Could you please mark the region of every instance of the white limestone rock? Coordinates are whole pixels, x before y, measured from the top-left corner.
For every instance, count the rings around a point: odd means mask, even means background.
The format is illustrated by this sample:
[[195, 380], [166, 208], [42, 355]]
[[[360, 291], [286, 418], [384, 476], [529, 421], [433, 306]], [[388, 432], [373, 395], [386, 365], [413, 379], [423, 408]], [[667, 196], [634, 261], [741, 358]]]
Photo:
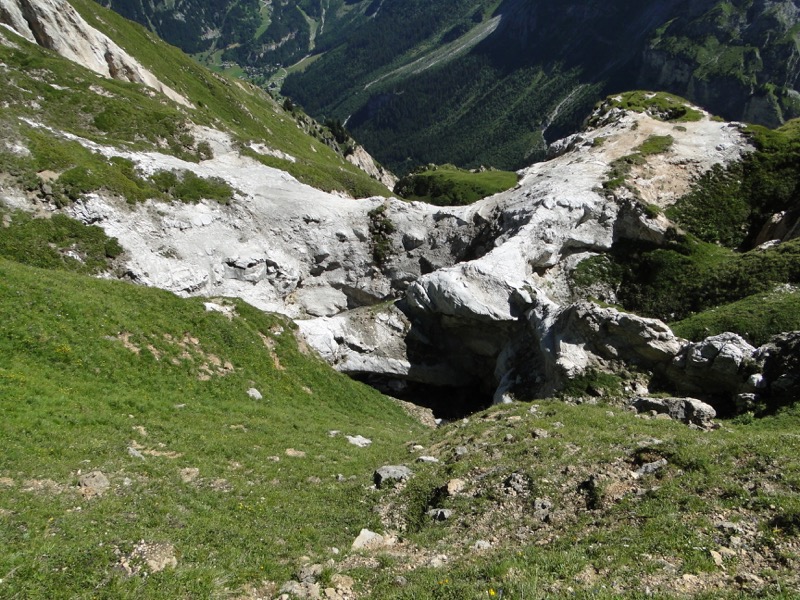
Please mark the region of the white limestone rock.
[[[649, 370], [666, 365], [677, 374], [704, 370], [702, 351], [697, 361], [663, 323], [582, 302], [574, 303], [571, 274], [580, 261], [611, 249], [619, 239], [660, 241], [670, 226], [663, 217], [652, 217], [631, 197], [612, 198], [601, 190], [611, 162], [631, 152], [651, 135], [672, 135], [675, 141], [667, 156], [647, 157], [654, 168], [635, 172], [632, 186], [666, 205], [712, 165], [730, 161], [749, 149], [738, 128], [706, 118], [680, 130], [645, 115], [621, 112], [603, 126], [567, 141], [556, 157], [521, 171], [517, 187], [466, 207], [440, 207], [378, 198], [359, 200], [338, 197], [301, 184], [291, 176], [238, 154], [224, 134], [204, 132], [215, 141], [215, 157], [195, 164], [155, 152], [137, 153], [77, 140], [95, 152], [131, 159], [145, 175], [160, 170], [189, 170], [202, 177], [220, 177], [239, 192], [228, 207], [206, 201], [191, 206], [154, 201], [132, 206], [97, 193], [63, 210], [87, 223], [97, 223], [127, 250], [120, 260], [130, 279], [185, 295], [239, 297], [261, 309], [283, 313], [297, 320], [304, 339], [334, 367], [346, 373], [474, 390], [500, 401], [512, 399], [518, 389], [537, 394], [550, 393], [568, 377], [628, 360]], [[392, 249], [380, 265], [373, 258], [375, 238], [369, 227], [378, 207], [395, 228], [381, 240]], [[721, 349], [714, 372], [731, 374], [736, 357]], [[606, 138], [601, 146], [590, 143], [596, 137]]]
[[29, 41], [55, 51], [61, 55], [105, 77], [143, 84], [162, 93], [174, 101], [186, 106], [192, 106], [188, 99], [163, 83], [152, 73], [105, 35], [93, 27], [65, 0], [0, 0], [0, 21]]
[[705, 392], [712, 390], [720, 394], [736, 394], [741, 390], [748, 389], [748, 382], [752, 373], [748, 371], [747, 365], [754, 364], [757, 350], [738, 335], [733, 333], [725, 333], [704, 339], [700, 342], [688, 344], [684, 350], [673, 361], [667, 374], [679, 390], [689, 393]]

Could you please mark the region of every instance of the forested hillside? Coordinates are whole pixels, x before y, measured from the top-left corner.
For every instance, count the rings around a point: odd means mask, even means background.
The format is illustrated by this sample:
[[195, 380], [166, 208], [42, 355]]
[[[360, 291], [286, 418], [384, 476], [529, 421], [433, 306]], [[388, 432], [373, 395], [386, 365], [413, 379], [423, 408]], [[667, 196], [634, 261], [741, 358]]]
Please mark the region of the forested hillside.
[[128, 18], [147, 26], [161, 37], [210, 66], [245, 76], [257, 83], [266, 84], [272, 75], [285, 66], [289, 66], [318, 49], [318, 38], [325, 33], [335, 40], [340, 29], [347, 29], [354, 20], [363, 19], [365, 13], [369, 14], [370, 0], [278, 0], [274, 2], [262, 2], [258, 0], [187, 0], [147, 2], [140, 0], [97, 0], [102, 4], [113, 9]]
[[663, 89], [683, 96], [726, 118], [776, 126], [800, 114], [798, 33], [796, 25], [800, 11], [797, 0], [765, 1], [673, 0], [645, 3], [617, 0], [607, 2], [570, 0], [557, 5], [539, 0], [299, 0], [284, 0], [265, 5], [253, 0], [216, 0], [210, 3], [182, 0], [177, 3], [106, 0], [108, 5], [155, 30], [161, 36], [208, 63], [287, 94], [318, 119], [339, 118], [377, 158], [401, 174], [427, 162], [515, 169], [544, 157], [548, 143], [577, 129], [594, 103], [607, 94], [632, 89]]

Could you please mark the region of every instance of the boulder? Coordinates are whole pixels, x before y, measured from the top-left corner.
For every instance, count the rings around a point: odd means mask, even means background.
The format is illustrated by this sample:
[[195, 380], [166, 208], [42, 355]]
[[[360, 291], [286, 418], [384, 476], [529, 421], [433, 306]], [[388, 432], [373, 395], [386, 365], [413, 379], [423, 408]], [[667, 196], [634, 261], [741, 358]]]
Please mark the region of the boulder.
[[354, 445], [361, 448], [369, 446], [373, 441], [360, 435], [352, 436], [347, 435], [346, 438], [350, 444]]
[[430, 510], [425, 513], [434, 520], [438, 522], [445, 521], [451, 518], [453, 511], [449, 509], [435, 508]]
[[665, 414], [678, 421], [688, 424], [692, 424], [706, 428], [712, 426], [712, 421], [716, 416], [716, 411], [712, 406], [694, 398], [668, 398], [640, 397], [635, 399], [630, 403], [639, 413], [651, 411], [661, 414]]
[[667, 376], [679, 391], [686, 393], [698, 393], [721, 397], [731, 397], [747, 384], [755, 364], [756, 349], [737, 334], [729, 332], [713, 336], [699, 342], [687, 344], [673, 360], [667, 371]]
[[379, 468], [375, 472], [373, 476], [376, 487], [381, 488], [392, 483], [403, 482], [409, 479], [414, 474], [408, 467], [402, 466], [387, 465]]
[[351, 546], [352, 550], [372, 550], [381, 548], [390, 544], [392, 539], [363, 528]]
[[79, 479], [79, 484], [82, 493], [86, 498], [90, 498], [103, 495], [110, 488], [110, 482], [104, 473], [95, 469], [94, 471], [81, 475]]

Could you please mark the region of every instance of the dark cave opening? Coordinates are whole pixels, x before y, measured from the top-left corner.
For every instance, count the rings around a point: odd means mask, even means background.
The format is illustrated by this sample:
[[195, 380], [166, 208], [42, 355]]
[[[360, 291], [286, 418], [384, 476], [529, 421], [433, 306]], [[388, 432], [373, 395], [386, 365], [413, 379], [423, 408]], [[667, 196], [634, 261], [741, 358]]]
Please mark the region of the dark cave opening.
[[485, 409], [492, 405], [492, 393], [475, 385], [459, 387], [442, 386], [409, 381], [382, 375], [369, 374], [353, 375], [353, 378], [374, 388], [383, 394], [432, 410], [435, 418], [450, 421], [458, 420]]

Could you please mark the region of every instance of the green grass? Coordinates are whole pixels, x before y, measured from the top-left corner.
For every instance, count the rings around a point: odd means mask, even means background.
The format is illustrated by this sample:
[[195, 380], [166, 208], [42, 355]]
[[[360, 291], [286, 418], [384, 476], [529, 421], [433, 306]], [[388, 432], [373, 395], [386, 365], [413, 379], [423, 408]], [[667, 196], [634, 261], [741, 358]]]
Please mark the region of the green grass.
[[603, 188], [610, 192], [623, 187], [628, 187], [633, 191], [627, 184], [627, 179], [634, 166], [641, 166], [645, 164], [647, 157], [667, 152], [672, 147], [674, 140], [673, 136], [667, 135], [663, 136], [651, 135], [643, 143], [636, 147], [632, 153], [621, 157], [613, 161], [610, 165], [610, 169], [606, 180], [603, 184]]
[[[795, 406], [765, 418], [740, 419], [712, 432], [697, 431], [675, 422], [640, 419], [617, 406], [540, 401], [493, 408], [437, 430], [424, 430], [391, 401], [299, 351], [289, 319], [260, 312], [239, 300], [215, 300], [236, 310], [233, 319], [206, 310], [201, 299], [182, 299], [162, 291], [55, 270], [42, 270], [0, 259], [0, 404], [4, 417], [0, 425], [0, 517], [2, 592], [5, 597], [224, 598], [266, 581], [280, 584], [296, 575], [303, 555], [326, 565], [323, 582], [342, 572], [355, 578], [360, 597], [421, 599], [510, 597], [519, 598], [641, 598], [645, 579], [667, 598], [670, 584], [686, 574], [702, 578], [722, 574], [708, 551], [729, 543], [714, 524], [721, 516], [757, 526], [744, 537], [768, 563], [767, 592], [796, 585], [797, 494], [800, 489], [800, 413]], [[13, 214], [1, 233], [26, 243], [2, 254], [20, 260], [33, 245], [89, 243], [101, 257], [110, 240], [90, 226]], [[178, 565], [159, 573], [125, 575], [118, 565], [142, 541], [172, 545]], [[349, 545], [362, 527], [400, 532], [403, 543], [376, 555], [378, 570], [349, 559]], [[415, 475], [407, 485], [370, 491], [372, 470], [383, 464], [410, 464], [409, 443], [420, 443], [440, 464], [412, 464]], [[112, 485], [101, 497], [84, 498], [77, 484], [82, 474], [102, 470]], [[576, 383], [576, 395], [601, 387], [611, 399], [621, 394], [620, 382], [592, 375]], [[662, 457], [669, 462], [663, 470], [635, 482], [625, 474]], [[544, 522], [533, 514], [535, 497], [552, 501], [552, 520]], [[526, 481], [524, 494], [509, 496], [505, 481], [516, 472]], [[435, 524], [425, 513], [434, 506], [454, 510], [451, 520]], [[449, 497], [440, 490], [453, 477], [466, 481], [465, 493]], [[744, 559], [727, 560], [724, 571], [733, 576], [753, 569]], [[343, 434], [362, 434], [374, 441], [367, 449], [348, 445]], [[468, 549], [477, 539], [493, 539], [492, 549], [479, 553]], [[443, 568], [428, 568], [426, 556], [448, 555]], [[182, 469], [199, 469], [196, 480], [183, 482]], [[731, 597], [736, 588], [727, 587], [706, 597]], [[579, 579], [589, 568], [601, 574], [594, 582]], [[264, 395], [256, 402], [245, 393], [253, 386]], [[663, 572], [662, 559], [676, 566], [676, 574]], [[130, 456], [129, 447], [139, 448], [145, 459]], [[287, 456], [289, 448], [306, 452], [304, 457]], [[613, 592], [600, 583], [615, 580]], [[61, 270], [75, 267], [44, 262]], [[457, 459], [459, 445], [468, 452]]]
[[10, 212], [0, 208], [0, 216], [3, 220], [3, 225], [0, 229], [0, 257], [35, 267], [66, 270], [89, 274], [107, 271], [111, 265], [110, 261], [124, 251], [115, 238], [110, 238], [98, 226], [88, 226], [61, 214], [55, 214], [48, 218], [33, 218], [28, 214], [20, 211]]
[[756, 294], [738, 301], [707, 310], [671, 325], [675, 334], [694, 341], [698, 341], [708, 336], [730, 331], [737, 333], [756, 346], [766, 343], [770, 337], [782, 332], [800, 330], [800, 293], [796, 291], [778, 291]]
[[[0, 44], [0, 61], [9, 66], [0, 85], [0, 94], [8, 103], [0, 119], [4, 132], [20, 138], [18, 118], [23, 117], [100, 143], [140, 150], [157, 150], [195, 161], [208, 157], [208, 149], [191, 134], [190, 125], [194, 123], [228, 131], [243, 144], [257, 140], [298, 159], [280, 166], [302, 181], [328, 191], [339, 190], [355, 196], [390, 195], [388, 190], [322, 143], [303, 132], [292, 115], [285, 113], [268, 94], [254, 86], [207, 70], [175, 48], [160, 41], [141, 27], [88, 0], [75, 0], [74, 5], [89, 23], [111, 37], [165, 83], [191, 100], [192, 108], [182, 107], [157, 94], [143, 93], [143, 86], [102, 78], [37, 46], [19, 40], [19, 49]], [[56, 161], [40, 167], [57, 170], [59, 156]], [[56, 140], [51, 133], [40, 131], [39, 136]]]
[[610, 163], [610, 169], [607, 175], [607, 179], [603, 183], [603, 189], [610, 192], [627, 186], [627, 179], [633, 167], [643, 165], [646, 161], [643, 155], [638, 152], [620, 157]]
[[[382, 395], [335, 372], [320, 361], [299, 353], [289, 320], [262, 313], [239, 301], [228, 301], [238, 314], [233, 319], [205, 310], [202, 299], [184, 300], [165, 292], [50, 270], [44, 271], [0, 259], [0, 404], [2, 408], [0, 471], [0, 517], [2, 596], [34, 598], [129, 597], [226, 597], [246, 584], [289, 580], [303, 554], [327, 561], [331, 547], [347, 548], [362, 527], [380, 528], [371, 497], [364, 489], [375, 467], [402, 459], [403, 442], [421, 436], [420, 427]], [[162, 573], [127, 577], [115, 566], [140, 540], [173, 544], [179, 565]], [[77, 487], [80, 474], [100, 469], [111, 480], [111, 488], [101, 497], [85, 499]], [[360, 433], [374, 440], [370, 447], [358, 450], [341, 436]], [[198, 467], [200, 476], [193, 483], [182, 483], [180, 471]], [[33, 480], [54, 482], [50, 491], [26, 491]], [[145, 460], [132, 457], [127, 448], [138, 443]], [[256, 402], [245, 393], [254, 386], [265, 398]], [[306, 452], [302, 459], [285, 455], [287, 447]], [[343, 432], [335, 438], [327, 434], [333, 428]]]
[[459, 169], [451, 165], [428, 167], [402, 178], [395, 187], [395, 192], [405, 199], [425, 202], [441, 206], [466, 205], [486, 197], [512, 188], [518, 182], [516, 173], [506, 171], [488, 170], [475, 172]]
[[678, 123], [698, 121], [702, 119], [702, 112], [690, 106], [688, 101], [675, 95], [663, 92], [652, 92], [639, 90], [627, 92], [607, 98], [603, 105], [606, 111], [612, 108], [620, 108], [626, 110], [632, 110], [636, 112], [644, 112], [657, 119], [665, 121]]
[[616, 248], [614, 260], [623, 273], [619, 287], [619, 300], [628, 310], [670, 321], [678, 321], [700, 312], [737, 301], [756, 294], [770, 292], [776, 285], [800, 283], [800, 243], [795, 240], [765, 251], [757, 250], [739, 254], [718, 246], [687, 237], [682, 241], [667, 247], [654, 249], [632, 244], [621, 244]]
[[[754, 528], [748, 535], [747, 547], [758, 547], [774, 558], [762, 573], [768, 580], [763, 595], [788, 598], [797, 587], [796, 568], [797, 490], [800, 483], [799, 441], [794, 432], [800, 418], [797, 409], [745, 423], [726, 422], [720, 430], [701, 433], [676, 422], [641, 419], [613, 405], [568, 405], [553, 401], [538, 401], [533, 416], [528, 403], [490, 409], [434, 433], [429, 451], [443, 459], [439, 465], [420, 466], [414, 479], [403, 491], [379, 491], [384, 507], [404, 508], [405, 543], [451, 556], [444, 568], [405, 570], [402, 557], [378, 571], [362, 571], [375, 598], [472, 599], [497, 597], [518, 598], [645, 598], [647, 586], [659, 598], [684, 597], [677, 591], [684, 576], [702, 579], [730, 576], [717, 591], [713, 584], [697, 591], [705, 598], [749, 597], [734, 581], [736, 576], [753, 568], [747, 558], [727, 559], [722, 567], [715, 564], [710, 553], [731, 542], [716, 525], [721, 514]], [[634, 481], [627, 475], [643, 464], [664, 458], [668, 461], [662, 470]], [[533, 502], [536, 497], [547, 498], [553, 503], [551, 522], [542, 522], [533, 516]], [[454, 516], [443, 524], [419, 517], [430, 505], [451, 509]], [[528, 482], [523, 494], [509, 495], [505, 482], [512, 473], [518, 473]], [[452, 478], [465, 480], [465, 493], [450, 497], [436, 492]], [[480, 553], [468, 550], [477, 539], [493, 539], [492, 549]], [[452, 452], [457, 445], [467, 448], [467, 455], [457, 460]], [[584, 484], [594, 476], [597, 482], [591, 495]], [[398, 588], [394, 578], [401, 573], [409, 582]], [[594, 580], [579, 577], [589, 568]], [[756, 478], [764, 487], [746, 487]], [[665, 570], [664, 561], [675, 566], [672, 572]]]
[[79, 199], [88, 193], [103, 190], [124, 199], [132, 204], [150, 199], [173, 200], [197, 204], [201, 199], [213, 200], [226, 205], [233, 199], [234, 189], [221, 179], [201, 177], [188, 170], [178, 171], [158, 171], [148, 178], [142, 175], [131, 160], [120, 157], [108, 158], [99, 153], [93, 152], [77, 142], [51, 136], [40, 130], [20, 126], [18, 133], [30, 151], [30, 157], [21, 157], [8, 152], [0, 152], [0, 172], [9, 173], [20, 187], [29, 191], [38, 191], [43, 188], [38, 172], [46, 170], [55, 171], [56, 178], [48, 183], [53, 201], [60, 206]]
[[661, 136], [657, 135], [651, 135], [640, 145], [635, 150], [645, 157], [665, 153], [673, 146], [674, 138], [670, 135], [665, 135]]

